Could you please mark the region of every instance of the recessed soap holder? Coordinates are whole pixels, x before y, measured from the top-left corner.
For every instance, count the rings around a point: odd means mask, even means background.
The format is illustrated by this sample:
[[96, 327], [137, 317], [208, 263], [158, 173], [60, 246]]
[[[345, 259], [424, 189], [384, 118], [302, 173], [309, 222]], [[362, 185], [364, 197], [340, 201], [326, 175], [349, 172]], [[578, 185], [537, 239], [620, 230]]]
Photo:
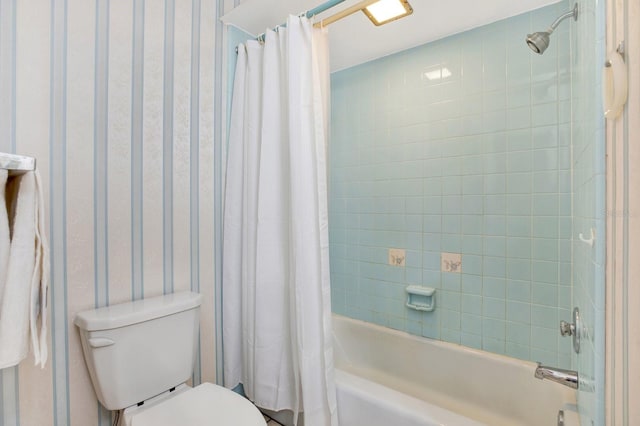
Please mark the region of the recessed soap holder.
[[435, 307], [435, 289], [430, 287], [414, 286], [408, 286], [406, 289], [407, 297], [406, 306], [411, 309], [428, 312], [433, 311]]

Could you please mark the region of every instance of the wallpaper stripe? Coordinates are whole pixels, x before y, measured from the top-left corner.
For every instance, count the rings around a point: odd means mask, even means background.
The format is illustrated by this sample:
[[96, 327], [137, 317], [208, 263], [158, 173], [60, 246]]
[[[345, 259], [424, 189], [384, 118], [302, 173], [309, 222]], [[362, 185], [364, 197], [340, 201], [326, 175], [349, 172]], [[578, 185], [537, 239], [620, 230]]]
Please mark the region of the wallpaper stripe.
[[2, 381], [0, 384], [0, 401], [2, 401], [2, 416], [0, 416], [0, 426], [11, 426], [20, 424], [19, 417], [19, 401], [18, 397], [19, 393], [18, 371], [18, 367], [9, 368], [1, 370], [2, 372]]
[[107, 306], [109, 302], [108, 275], [108, 222], [107, 218], [108, 206], [107, 188], [108, 152], [107, 148], [108, 134], [108, 85], [109, 63], [108, 57], [109, 47], [109, 0], [97, 0], [96, 9], [95, 42], [95, 61], [94, 136], [94, 229], [95, 295], [94, 308]]
[[165, 11], [164, 66], [164, 88], [163, 121], [163, 245], [164, 272], [163, 285], [164, 294], [173, 292], [174, 285], [173, 280], [173, 156], [173, 100], [174, 56], [174, 30], [175, 0], [165, 0]]
[[[6, 408], [5, 409], [4, 387], [4, 370], [0, 370], [0, 411], [4, 415], [0, 415], [0, 426], [5, 426], [5, 414]], [[0, 145], [0, 149], [2, 148]]]
[[[109, 0], [96, 0], [96, 9], [95, 37], [94, 116], [94, 260], [95, 264], [94, 297], [94, 308], [103, 307], [109, 304], [109, 245], [108, 206], [108, 118], [109, 112], [108, 92], [109, 70]], [[104, 426], [110, 424], [111, 414], [97, 402], [98, 426]]]
[[[190, 282], [191, 291], [200, 292], [199, 241], [200, 228], [199, 223], [199, 145], [200, 141], [199, 128], [200, 124], [199, 115], [200, 69], [200, 24], [201, 4], [200, 0], [192, 0], [191, 65], [190, 88], [191, 86], [190, 105], [190, 180], [190, 242], [191, 262], [190, 269], [191, 273]], [[201, 360], [200, 353], [201, 344], [199, 333], [198, 342], [198, 348], [192, 382], [196, 385], [201, 383]]]
[[132, 61], [132, 93], [131, 120], [132, 124], [131, 147], [131, 161], [132, 191], [131, 196], [132, 238], [132, 300], [142, 299], [144, 292], [143, 255], [143, 148], [143, 99], [144, 77], [144, 0], [133, 0], [133, 38]]
[[15, 152], [16, 145], [15, 130], [16, 111], [15, 106], [16, 87], [15, 83], [16, 73], [16, 63], [15, 59], [16, 51], [16, 10], [15, 3], [10, 1], [0, 2], [0, 91], [3, 95], [0, 101], [0, 137], [3, 141], [3, 147], [4, 152]]
[[[224, 13], [224, 2], [218, 0], [216, 9], [215, 24], [215, 59], [214, 66], [215, 70], [214, 89], [214, 111], [220, 112], [214, 116], [214, 235], [222, 236], [222, 191], [223, 161], [223, 147], [222, 116], [224, 83], [223, 78], [223, 33], [223, 25], [220, 19]], [[216, 380], [218, 384], [223, 384], [223, 372], [222, 355], [223, 351], [222, 332], [222, 272], [220, 267], [215, 268], [215, 300], [214, 304], [216, 338], [215, 342], [216, 358]], [[220, 237], [214, 240], [214, 251], [215, 265], [222, 265], [222, 238]]]
[[50, 84], [51, 90], [50, 111], [50, 234], [51, 284], [50, 288], [52, 319], [52, 352], [54, 399], [54, 425], [70, 425], [68, 357], [67, 293], [66, 224], [66, 86], [67, 4], [66, 0], [51, 0], [51, 31]]
[[[15, 130], [16, 120], [16, 110], [15, 106], [16, 98], [15, 84], [16, 72], [16, 6], [14, 2], [0, 1], [0, 93], [3, 93], [0, 97], [0, 151], [7, 152], [15, 152], [16, 146]], [[0, 370], [0, 426], [16, 426], [20, 425], [19, 416], [19, 396], [18, 367]]]

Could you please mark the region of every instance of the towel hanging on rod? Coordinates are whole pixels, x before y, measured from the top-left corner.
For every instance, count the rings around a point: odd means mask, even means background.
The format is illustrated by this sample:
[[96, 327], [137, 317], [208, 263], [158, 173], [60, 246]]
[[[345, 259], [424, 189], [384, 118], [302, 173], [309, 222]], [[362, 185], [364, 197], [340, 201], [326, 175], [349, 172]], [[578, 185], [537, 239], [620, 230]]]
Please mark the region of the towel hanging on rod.
[[26, 172], [35, 170], [35, 158], [31, 157], [11, 154], [0, 152], [0, 169], [4, 169], [9, 171], [10, 175], [18, 174]]
[[36, 365], [44, 368], [48, 355], [47, 340], [48, 292], [50, 269], [42, 185], [39, 174], [35, 167], [35, 158], [0, 153], [0, 370], [20, 363], [27, 355], [31, 347]]

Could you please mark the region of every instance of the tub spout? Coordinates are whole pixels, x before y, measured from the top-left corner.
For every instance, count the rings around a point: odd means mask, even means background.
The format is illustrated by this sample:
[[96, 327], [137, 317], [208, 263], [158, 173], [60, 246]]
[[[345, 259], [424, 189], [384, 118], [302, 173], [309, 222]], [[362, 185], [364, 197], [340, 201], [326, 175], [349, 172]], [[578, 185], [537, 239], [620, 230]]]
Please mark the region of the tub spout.
[[577, 371], [567, 370], [558, 368], [554, 368], [542, 365], [538, 362], [538, 366], [535, 371], [535, 377], [539, 379], [547, 379], [574, 389], [578, 389], [578, 375]]

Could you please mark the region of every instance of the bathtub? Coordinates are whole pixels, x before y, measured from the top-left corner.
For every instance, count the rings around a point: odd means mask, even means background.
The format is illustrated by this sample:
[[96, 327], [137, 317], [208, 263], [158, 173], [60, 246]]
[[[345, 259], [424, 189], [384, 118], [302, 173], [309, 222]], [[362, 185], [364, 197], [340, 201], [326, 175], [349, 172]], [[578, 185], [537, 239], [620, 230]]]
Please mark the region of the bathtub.
[[555, 383], [533, 378], [536, 364], [457, 345], [419, 337], [360, 321], [333, 315], [335, 375], [340, 426], [437, 426], [476, 426], [481, 425], [502, 426], [556, 426], [558, 410], [565, 410], [565, 426], [579, 425], [575, 408], [575, 391]]

